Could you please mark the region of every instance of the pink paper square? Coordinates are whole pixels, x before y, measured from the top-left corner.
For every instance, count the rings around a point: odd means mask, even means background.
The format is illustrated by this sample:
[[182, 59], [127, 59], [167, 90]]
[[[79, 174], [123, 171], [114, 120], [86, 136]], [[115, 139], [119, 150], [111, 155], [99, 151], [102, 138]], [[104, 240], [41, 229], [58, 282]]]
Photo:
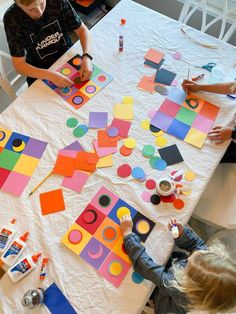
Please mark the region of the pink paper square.
[[77, 157], [77, 151], [69, 150], [61, 149], [63, 150], [59, 150], [59, 155], [70, 157], [75, 158]]
[[208, 133], [210, 130], [214, 122], [214, 121], [211, 120], [199, 114], [198, 114], [194, 121], [193, 122], [192, 127], [196, 129], [205, 133]]
[[175, 117], [178, 112], [179, 111], [181, 107], [180, 105], [173, 102], [171, 100], [165, 99], [161, 105], [159, 109], [159, 111], [160, 111], [168, 115], [168, 116]]
[[72, 176], [73, 177], [65, 177], [61, 185], [76, 192], [80, 193], [83, 187], [86, 183], [88, 179], [89, 175], [86, 173], [82, 172], [78, 170], [75, 170]]
[[30, 177], [16, 172], [12, 171], [5, 182], [1, 189], [2, 191], [7, 192], [16, 196], [20, 196], [25, 188], [30, 179]]
[[[113, 252], [111, 252], [108, 256], [105, 261], [100, 268], [98, 272], [105, 278], [112, 283], [115, 287], [119, 287], [120, 285], [127, 273], [130, 268], [130, 264], [129, 264], [119, 256], [117, 255]], [[112, 265], [113, 263], [117, 263], [119, 264], [121, 269], [121, 273], [119, 274], [114, 275], [109, 272], [109, 269], [112, 269]]]
[[119, 134], [118, 135], [126, 138], [127, 137], [128, 137], [129, 130], [131, 126], [131, 122], [124, 120], [116, 118], [113, 118], [112, 122], [110, 126], [112, 127], [116, 127], [119, 131]]
[[103, 157], [117, 152], [117, 148], [115, 147], [98, 147], [98, 141], [96, 140], [94, 140], [93, 143], [94, 148], [96, 152], [99, 157]]

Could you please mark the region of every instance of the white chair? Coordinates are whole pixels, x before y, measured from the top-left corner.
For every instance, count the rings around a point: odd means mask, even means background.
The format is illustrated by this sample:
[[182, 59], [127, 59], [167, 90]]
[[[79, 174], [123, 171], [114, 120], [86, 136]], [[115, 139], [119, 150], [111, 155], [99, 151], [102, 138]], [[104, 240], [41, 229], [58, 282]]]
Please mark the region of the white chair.
[[[232, 36], [236, 28], [236, 22], [233, 13], [236, 13], [236, 5], [232, 4], [232, 1], [224, 0], [218, 1], [218, 2], [210, 0], [185, 0], [183, 6], [182, 10], [179, 17], [179, 21], [185, 24], [187, 24], [189, 20], [195, 12], [200, 11], [202, 16], [201, 26], [200, 30], [205, 33], [212, 26], [221, 21], [221, 25], [219, 33], [218, 38], [226, 42], [228, 42]], [[215, 17], [209, 22], [207, 22], [208, 13], [209, 14]], [[215, 5], [219, 3], [219, 7]], [[231, 24], [229, 28], [227, 27]]]

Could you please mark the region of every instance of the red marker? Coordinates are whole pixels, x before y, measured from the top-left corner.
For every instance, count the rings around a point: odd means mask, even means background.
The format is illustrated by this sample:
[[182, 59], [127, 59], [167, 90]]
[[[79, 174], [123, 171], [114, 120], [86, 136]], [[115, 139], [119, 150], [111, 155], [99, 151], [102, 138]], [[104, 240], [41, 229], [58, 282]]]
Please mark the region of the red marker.
[[196, 77], [192, 78], [192, 81], [196, 81], [204, 77], [204, 74], [202, 74]]

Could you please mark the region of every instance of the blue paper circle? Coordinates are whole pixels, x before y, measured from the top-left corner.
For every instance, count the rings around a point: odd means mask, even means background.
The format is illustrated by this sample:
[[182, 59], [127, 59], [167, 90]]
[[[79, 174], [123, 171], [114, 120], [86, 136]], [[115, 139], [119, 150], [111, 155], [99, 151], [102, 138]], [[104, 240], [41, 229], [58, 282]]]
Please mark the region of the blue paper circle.
[[133, 272], [132, 274], [132, 278], [133, 282], [138, 283], [136, 284], [140, 284], [144, 279], [141, 275], [136, 272]]
[[134, 167], [132, 170], [132, 176], [137, 179], [142, 179], [145, 175], [145, 174], [144, 170], [140, 167]]
[[155, 164], [157, 168], [155, 169], [160, 170], [165, 170], [167, 166], [167, 164], [165, 160], [161, 159], [160, 159], [158, 160], [157, 160]]

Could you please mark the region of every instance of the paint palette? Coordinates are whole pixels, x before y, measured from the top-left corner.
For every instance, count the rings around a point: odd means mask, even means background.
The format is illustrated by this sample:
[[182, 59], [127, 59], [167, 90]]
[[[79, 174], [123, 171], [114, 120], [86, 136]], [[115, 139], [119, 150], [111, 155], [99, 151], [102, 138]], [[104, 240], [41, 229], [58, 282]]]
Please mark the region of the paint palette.
[[189, 94], [186, 99], [186, 94], [182, 89], [176, 88], [172, 88], [167, 97], [156, 112], [151, 121], [151, 125], [160, 129], [174, 136], [179, 139], [199, 148], [201, 148], [215, 120], [220, 109], [219, 107], [200, 98], [195, 95]]
[[120, 229], [120, 218], [126, 214], [130, 214], [133, 220], [133, 230], [140, 238], [144, 243], [156, 224], [103, 186], [89, 203], [75, 222], [69, 229], [63, 237], [61, 242], [68, 248], [78, 255], [95, 268], [98, 272], [115, 286], [118, 288], [131, 266], [131, 263], [123, 245], [123, 238]]
[[89, 81], [81, 82], [79, 72], [81, 65], [82, 61], [82, 57], [78, 54], [77, 54], [66, 63], [57, 70], [59, 72], [73, 81], [75, 83], [71, 87], [59, 88], [49, 81], [45, 80], [44, 81], [47, 85], [59, 95], [63, 98], [72, 106], [76, 109], [80, 108], [88, 101], [100, 91], [100, 90], [111, 82], [113, 78], [108, 74], [95, 65], [93, 65], [93, 73]]
[[17, 196], [20, 196], [32, 176], [47, 145], [47, 143], [42, 141], [37, 140], [28, 136], [23, 135], [0, 127], [0, 190], [10, 193]]

